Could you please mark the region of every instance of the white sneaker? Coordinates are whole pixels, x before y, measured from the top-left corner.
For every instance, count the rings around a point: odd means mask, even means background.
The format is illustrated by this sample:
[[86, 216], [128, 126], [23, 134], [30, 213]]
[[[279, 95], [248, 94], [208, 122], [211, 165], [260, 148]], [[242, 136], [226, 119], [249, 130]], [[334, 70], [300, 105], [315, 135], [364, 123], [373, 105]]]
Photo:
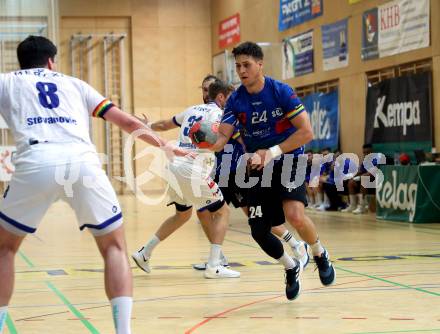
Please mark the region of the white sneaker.
[[349, 205], [351, 206], [349, 206], [346, 208], [341, 210], [341, 212], [345, 213], [349, 213], [353, 212], [356, 208], [356, 207]]
[[321, 204], [320, 206], [315, 209], [318, 211], [326, 211], [326, 205], [325, 204]]
[[[193, 269], [197, 270], [202, 271], [206, 270], [207, 264], [205, 261], [204, 263], [194, 264], [192, 265]], [[229, 266], [228, 259], [223, 255], [220, 260], [220, 264], [225, 267], [227, 267]]]
[[360, 205], [351, 213], [356, 214], [364, 214], [365, 212], [365, 210], [363, 206], [361, 205]]
[[132, 254], [132, 257], [138, 267], [147, 273], [151, 273], [151, 269], [149, 263], [150, 258], [148, 257], [146, 258], [142, 252], [143, 248], [140, 249], [140, 250]]
[[310, 258], [309, 254], [308, 253], [308, 244], [302, 241], [300, 241], [300, 245], [297, 247], [291, 247], [293, 252], [294, 257], [300, 262], [303, 269], [305, 269], [309, 262]]
[[207, 263], [206, 269], [204, 273], [205, 278], [211, 279], [224, 278], [236, 278], [240, 277], [240, 273], [236, 271], [227, 268], [221, 265], [219, 265], [215, 267], [210, 267]]

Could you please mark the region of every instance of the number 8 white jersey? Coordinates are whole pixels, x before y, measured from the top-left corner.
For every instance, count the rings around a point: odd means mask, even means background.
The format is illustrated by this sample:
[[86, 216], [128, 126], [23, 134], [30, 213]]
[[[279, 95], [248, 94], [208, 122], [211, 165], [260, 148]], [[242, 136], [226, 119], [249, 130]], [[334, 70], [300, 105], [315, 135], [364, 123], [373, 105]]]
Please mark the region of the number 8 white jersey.
[[[43, 68], [35, 68], [0, 75], [0, 112], [11, 130], [17, 146], [17, 155], [14, 163], [25, 162], [32, 165], [49, 165], [62, 162], [63, 159], [71, 160], [82, 160], [81, 155], [88, 152], [96, 156], [96, 150], [91, 141], [89, 133], [90, 116], [102, 116], [113, 104], [85, 82], [75, 78]], [[38, 156], [31, 151], [39, 151]]]

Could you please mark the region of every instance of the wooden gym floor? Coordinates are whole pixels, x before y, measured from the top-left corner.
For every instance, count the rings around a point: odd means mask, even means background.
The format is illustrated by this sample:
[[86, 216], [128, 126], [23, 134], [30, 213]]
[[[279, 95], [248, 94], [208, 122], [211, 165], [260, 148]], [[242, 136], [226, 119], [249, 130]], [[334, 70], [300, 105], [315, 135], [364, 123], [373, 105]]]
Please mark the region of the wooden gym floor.
[[[296, 301], [288, 302], [284, 296], [284, 278], [282, 268], [260, 250], [249, 234], [249, 229], [241, 210], [232, 210], [230, 229], [224, 244], [224, 251], [241, 275], [240, 279], [207, 280], [190, 265], [207, 258], [209, 247], [201, 229], [194, 218], [183, 228], [157, 247], [152, 258], [153, 272], [148, 275], [133, 266], [134, 292], [133, 333], [357, 333], [440, 333], [440, 224], [420, 225], [375, 221], [374, 215], [355, 216], [351, 214], [308, 212], [317, 225], [322, 240], [329, 250], [337, 271], [337, 281], [332, 287], [322, 288], [312, 262], [302, 275], [302, 293]], [[10, 305], [10, 317], [5, 333], [112, 333], [113, 329], [110, 311], [103, 287], [102, 263], [90, 233], [79, 233], [73, 212], [63, 203], [57, 203], [50, 209], [36, 235], [27, 238], [16, 261], [16, 281], [15, 292]], [[129, 195], [121, 198], [124, 215], [129, 254], [141, 246], [173, 210], [162, 205], [146, 207]]]

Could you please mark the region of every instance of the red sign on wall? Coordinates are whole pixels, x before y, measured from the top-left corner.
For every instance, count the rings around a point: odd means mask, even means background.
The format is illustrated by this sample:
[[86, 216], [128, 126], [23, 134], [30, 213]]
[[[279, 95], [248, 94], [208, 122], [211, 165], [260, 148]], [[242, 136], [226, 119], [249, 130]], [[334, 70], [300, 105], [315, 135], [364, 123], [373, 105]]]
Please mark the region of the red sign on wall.
[[219, 48], [225, 48], [236, 43], [240, 42], [240, 17], [238, 13], [224, 20], [219, 23], [219, 29], [218, 33], [219, 37]]

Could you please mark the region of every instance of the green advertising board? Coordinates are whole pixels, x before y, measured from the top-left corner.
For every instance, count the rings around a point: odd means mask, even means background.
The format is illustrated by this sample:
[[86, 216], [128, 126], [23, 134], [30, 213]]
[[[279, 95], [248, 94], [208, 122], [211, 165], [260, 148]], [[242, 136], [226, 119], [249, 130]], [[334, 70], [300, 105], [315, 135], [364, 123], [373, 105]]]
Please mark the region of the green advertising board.
[[384, 176], [383, 182], [377, 186], [376, 196], [377, 206], [376, 217], [380, 219], [412, 222], [415, 223], [440, 223], [440, 165], [398, 166], [384, 166], [379, 167]]

